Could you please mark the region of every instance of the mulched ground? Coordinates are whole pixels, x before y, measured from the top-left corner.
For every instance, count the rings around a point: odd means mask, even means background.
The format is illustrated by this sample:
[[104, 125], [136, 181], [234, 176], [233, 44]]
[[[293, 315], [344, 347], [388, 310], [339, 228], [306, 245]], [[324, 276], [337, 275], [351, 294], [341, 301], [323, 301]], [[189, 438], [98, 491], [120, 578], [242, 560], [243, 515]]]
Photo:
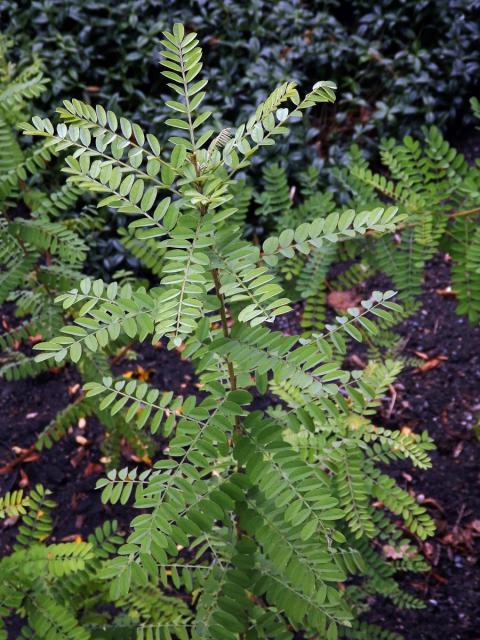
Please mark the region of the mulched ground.
[[[427, 429], [438, 447], [432, 454], [433, 469], [419, 472], [408, 465], [398, 465], [393, 471], [404, 488], [415, 493], [420, 501], [426, 504], [438, 527], [436, 536], [424, 544], [424, 552], [433, 567], [427, 574], [405, 576], [404, 587], [425, 599], [427, 610], [399, 611], [386, 602], [375, 602], [368, 619], [403, 634], [407, 640], [438, 640], [439, 635], [447, 640], [480, 640], [480, 570], [479, 566], [480, 544], [480, 444], [475, 433], [476, 416], [480, 413], [480, 326], [472, 328], [465, 319], [455, 315], [455, 301], [436, 292], [449, 284], [448, 264], [440, 257], [433, 261], [426, 275], [422, 309], [398, 329], [407, 340], [405, 351], [412, 355], [417, 351], [425, 355], [422, 364], [432, 363], [422, 371], [406, 370], [395, 384], [396, 399], [387, 398], [379, 418], [385, 426], [411, 429], [417, 432]], [[55, 513], [55, 536], [58, 541], [77, 535], [87, 536], [105, 517], [117, 517], [125, 527], [131, 517], [128, 509], [103, 506], [93, 486], [104, 471], [101, 447], [102, 431], [94, 418], [88, 418], [84, 426], [77, 426], [51, 449], [32, 456], [8, 474], [0, 474], [0, 492], [20, 486], [29, 487], [41, 482], [51, 490], [59, 506]], [[0, 389], [0, 467], [34, 443], [36, 436], [56, 414], [76, 396], [78, 380], [74, 370], [67, 367], [55, 374], [45, 373], [34, 381], [2, 382]], [[150, 381], [161, 389], [171, 389], [180, 393], [195, 393], [195, 388], [190, 367], [164, 348], [141, 347], [136, 364], [123, 360], [120, 369], [133, 369], [138, 365], [150, 371]], [[7, 553], [14, 537], [15, 523], [7, 520], [7, 527], [0, 529], [2, 551]], [[131, 451], [123, 450], [124, 458], [131, 465]], [[296, 326], [295, 313], [288, 324], [291, 328]]]
[[[399, 465], [394, 474], [405, 489], [412, 491], [428, 508], [437, 525], [437, 535], [424, 544], [423, 551], [433, 567], [428, 574], [408, 576], [403, 582], [405, 587], [423, 598], [428, 606], [425, 610], [400, 612], [386, 602], [379, 602], [370, 616], [370, 621], [381, 621], [392, 630], [402, 633], [408, 640], [432, 640], [441, 637], [450, 640], [480, 640], [480, 444], [475, 427], [480, 415], [480, 326], [473, 327], [455, 313], [455, 301], [436, 292], [449, 286], [449, 269], [444, 260], [436, 258], [427, 272], [422, 309], [398, 329], [407, 340], [406, 353], [421, 352], [429, 357], [421, 363], [427, 369], [422, 373], [410, 369], [401, 374], [395, 386], [397, 396], [389, 419], [384, 408], [382, 424], [391, 428], [409, 428], [416, 432], [427, 430], [438, 448], [431, 453], [433, 468], [427, 471], [417, 470], [408, 465]], [[428, 364], [437, 365], [428, 370]]]

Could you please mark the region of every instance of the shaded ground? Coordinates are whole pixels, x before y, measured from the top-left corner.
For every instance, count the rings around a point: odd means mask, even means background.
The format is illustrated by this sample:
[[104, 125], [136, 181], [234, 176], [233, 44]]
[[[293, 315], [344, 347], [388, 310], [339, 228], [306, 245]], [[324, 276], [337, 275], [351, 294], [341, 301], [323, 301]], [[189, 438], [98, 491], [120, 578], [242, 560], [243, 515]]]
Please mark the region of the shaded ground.
[[[395, 394], [387, 398], [380, 418], [385, 426], [411, 429], [417, 432], [427, 429], [437, 444], [437, 450], [432, 453], [433, 469], [425, 472], [412, 469], [408, 464], [394, 470], [403, 487], [413, 492], [427, 507], [439, 526], [436, 536], [424, 545], [424, 553], [433, 566], [429, 574], [405, 576], [404, 587], [424, 598], [428, 606], [425, 610], [400, 612], [384, 601], [375, 602], [368, 620], [382, 623], [391, 630], [402, 633], [407, 640], [437, 640], [440, 635], [447, 640], [480, 640], [478, 621], [480, 614], [480, 572], [479, 563], [480, 541], [480, 445], [475, 434], [476, 414], [480, 412], [480, 326], [473, 328], [462, 318], [455, 315], [455, 301], [437, 293], [449, 284], [448, 265], [438, 257], [427, 272], [423, 308], [398, 329], [407, 340], [405, 349], [410, 355], [420, 351], [426, 361], [437, 365], [421, 373], [406, 369], [395, 385]], [[85, 536], [106, 517], [118, 516], [125, 527], [131, 515], [124, 507], [116, 509], [102, 505], [93, 487], [104, 470], [100, 446], [103, 433], [94, 418], [88, 418], [84, 426], [76, 426], [66, 438], [34, 459], [17, 467], [13, 473], [0, 475], [0, 493], [23, 484], [27, 487], [40, 482], [48, 487], [59, 504], [55, 513], [56, 539], [60, 540], [75, 535]], [[0, 388], [0, 466], [24, 449], [34, 442], [36, 436], [59, 410], [71, 402], [78, 380], [74, 369], [66, 368], [54, 375], [47, 373], [33, 381], [3, 382]], [[133, 369], [137, 364], [151, 371], [150, 381], [161, 389], [171, 388], [180, 393], [193, 393], [195, 389], [188, 364], [179, 362], [177, 353], [145, 346], [135, 364], [124, 362], [121, 367]], [[3, 552], [8, 551], [15, 528], [13, 524], [1, 531]], [[291, 331], [296, 323], [293, 316], [283, 328]]]
[[389, 628], [401, 633], [409, 640], [434, 640], [440, 636], [449, 640], [480, 640], [480, 445], [474, 429], [480, 410], [480, 326], [471, 327], [465, 319], [455, 314], [455, 301], [437, 293], [449, 284], [448, 266], [437, 258], [427, 272], [422, 309], [398, 329], [407, 338], [406, 351], [412, 355], [417, 352], [427, 355], [430, 363], [440, 360], [440, 364], [423, 373], [408, 370], [401, 374], [395, 386], [397, 396], [389, 419], [385, 408], [382, 424], [389, 427], [409, 428], [416, 432], [427, 430], [438, 448], [431, 453], [433, 468], [427, 471], [419, 471], [406, 464], [394, 474], [401, 480], [403, 488], [414, 492], [427, 506], [438, 527], [436, 536], [424, 544], [424, 553], [433, 566], [429, 574], [408, 576], [404, 581], [405, 586], [420, 595], [427, 602], [427, 610], [400, 612], [386, 602], [379, 602], [370, 616], [371, 621], [384, 621]]

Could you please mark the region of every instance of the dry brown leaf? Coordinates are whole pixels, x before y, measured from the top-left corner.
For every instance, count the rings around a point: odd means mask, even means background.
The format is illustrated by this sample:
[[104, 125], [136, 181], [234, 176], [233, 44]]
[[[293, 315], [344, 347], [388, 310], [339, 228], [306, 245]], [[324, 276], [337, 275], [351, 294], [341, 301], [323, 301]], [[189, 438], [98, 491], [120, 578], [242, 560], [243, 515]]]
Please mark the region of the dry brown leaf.
[[459, 442], [455, 447], [455, 448], [453, 452], [453, 458], [458, 458], [461, 454], [462, 452], [464, 447], [464, 443], [463, 442]]
[[83, 472], [84, 477], [88, 477], [92, 475], [99, 474], [103, 473], [104, 469], [103, 465], [99, 464], [100, 463], [89, 462], [86, 466]]
[[384, 545], [382, 548], [385, 558], [394, 560], [401, 559], [415, 555], [415, 550], [410, 549], [410, 544], [403, 544], [396, 548], [391, 545]]
[[36, 461], [40, 459], [40, 455], [36, 452], [31, 449], [21, 448], [13, 445], [12, 450], [17, 456], [21, 457], [23, 462], [31, 462]]
[[147, 465], [147, 466], [151, 466], [152, 464], [152, 460], [148, 454], [144, 454], [143, 456], [139, 456], [136, 454], [132, 453], [130, 456], [130, 460], [135, 461], [133, 462], [143, 463]]
[[54, 366], [49, 368], [48, 371], [50, 373], [54, 375], [58, 374], [59, 373], [64, 369], [65, 365], [60, 365], [62, 366]]
[[60, 539], [61, 542], [76, 542], [77, 536], [78, 538], [77, 534], [69, 534], [67, 535], [66, 535], [61, 538]]
[[443, 297], [449, 298], [454, 298], [456, 297], [458, 292], [454, 290], [452, 290], [451, 286], [448, 286], [444, 288], [440, 288], [436, 290], [436, 294]]
[[367, 365], [357, 354], [354, 354], [350, 357], [350, 361], [359, 368], [364, 369]]
[[75, 468], [77, 467], [86, 454], [86, 450], [81, 445], [77, 450], [76, 454], [70, 459], [70, 464]]
[[135, 379], [139, 380], [143, 382], [148, 380], [153, 372], [153, 369], [144, 369], [141, 365], [137, 365], [134, 370], [131, 370], [123, 373], [122, 376], [127, 379]]
[[423, 360], [428, 360], [429, 358], [428, 354], [425, 353], [420, 351], [414, 351], [414, 354], [419, 358]]
[[3, 519], [2, 524], [2, 528], [8, 528], [13, 526], [17, 523], [19, 519], [19, 515], [13, 515]]
[[449, 359], [445, 356], [439, 356], [430, 359], [423, 364], [419, 367], [413, 370], [414, 374], [422, 373], [422, 374], [427, 372], [434, 368], [438, 367], [440, 365], [445, 361]]
[[21, 468], [19, 470], [20, 476], [20, 480], [18, 484], [18, 486], [22, 489], [24, 489], [29, 486], [29, 479], [25, 471]]
[[360, 296], [353, 290], [341, 291], [331, 291], [327, 296], [327, 304], [331, 307], [336, 311], [341, 312], [347, 311], [349, 308], [356, 307], [361, 300], [361, 296]]

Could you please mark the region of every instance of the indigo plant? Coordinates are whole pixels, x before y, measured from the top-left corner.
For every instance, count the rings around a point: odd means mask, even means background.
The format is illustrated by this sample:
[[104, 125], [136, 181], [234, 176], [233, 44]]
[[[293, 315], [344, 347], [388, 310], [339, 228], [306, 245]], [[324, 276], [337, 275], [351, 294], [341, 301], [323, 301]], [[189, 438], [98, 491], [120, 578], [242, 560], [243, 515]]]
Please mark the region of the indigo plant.
[[[402, 591], [394, 577], [398, 570], [422, 570], [426, 566], [414, 542], [432, 534], [433, 522], [423, 507], [382, 470], [387, 462], [405, 458], [421, 468], [428, 468], [431, 442], [426, 434], [404, 434], [378, 426], [371, 421], [384, 393], [401, 368], [393, 359], [355, 372], [342, 367], [348, 342], [376, 332], [376, 320], [394, 317], [401, 309], [392, 300], [394, 292], [377, 292], [315, 336], [303, 339], [275, 331], [271, 324], [292, 308], [277, 275], [277, 265], [345, 241], [392, 232], [405, 218], [395, 207], [335, 211], [288, 228], [258, 244], [242, 239], [242, 195], [236, 175], [246, 172], [255, 153], [288, 133], [288, 126], [316, 105], [335, 101], [335, 84], [321, 80], [302, 98], [294, 82], [282, 82], [238, 128], [213, 131], [210, 111], [202, 109], [207, 81], [201, 77], [202, 53], [196, 34], [177, 24], [162, 39], [162, 72], [176, 98], [164, 102], [172, 115], [164, 122], [171, 132], [167, 145], [126, 118], [75, 99], [58, 108], [59, 125], [39, 116], [22, 126], [26, 134], [43, 138], [48, 148], [69, 153], [64, 164], [70, 185], [100, 195], [99, 207], [109, 206], [132, 219], [126, 232], [145, 245], [156, 278], [153, 286], [133, 288], [86, 278], [56, 299], [73, 318], [56, 336], [36, 346], [38, 361], [79, 362], [120, 339], [160, 341], [192, 361], [201, 391], [198, 396], [178, 397], [137, 380], [105, 378], [83, 385], [88, 398], [94, 398], [100, 410], [123, 416], [126, 423], [161, 436], [164, 447], [150, 469], [114, 468], [97, 483], [104, 502], [130, 504], [138, 511], [127, 537], [101, 571], [114, 603], [156, 585], [188, 602], [193, 617], [180, 624], [164, 621], [137, 628], [137, 638], [292, 638], [297, 630], [327, 638], [396, 638], [395, 634], [357, 621], [373, 593], [387, 596], [400, 606], [421, 606], [419, 599]], [[384, 544], [395, 548], [395, 561], [382, 552]], [[258, 409], [257, 397], [264, 395], [264, 411]]]

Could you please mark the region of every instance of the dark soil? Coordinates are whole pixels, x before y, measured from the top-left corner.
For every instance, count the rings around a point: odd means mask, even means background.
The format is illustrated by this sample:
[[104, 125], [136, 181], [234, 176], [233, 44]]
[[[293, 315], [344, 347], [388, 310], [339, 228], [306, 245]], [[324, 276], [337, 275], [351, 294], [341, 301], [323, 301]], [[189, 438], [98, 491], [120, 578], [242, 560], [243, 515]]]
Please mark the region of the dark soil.
[[[440, 256], [433, 261], [426, 275], [422, 309], [398, 329], [406, 339], [406, 354], [422, 353], [421, 366], [430, 363], [431, 369], [419, 371], [411, 367], [402, 374], [395, 385], [395, 396], [388, 397], [377, 419], [385, 426], [411, 429], [417, 432], [427, 429], [438, 447], [432, 454], [433, 469], [419, 472], [408, 465], [399, 465], [392, 471], [403, 486], [427, 506], [438, 525], [437, 535], [422, 546], [432, 569], [426, 574], [405, 576], [403, 587], [426, 601], [427, 609], [399, 611], [387, 602], [376, 600], [367, 619], [403, 634], [407, 640], [480, 640], [480, 563], [480, 445], [475, 434], [475, 425], [480, 408], [480, 326], [470, 327], [465, 319], [455, 314], [455, 301], [437, 292], [449, 285], [449, 267]], [[36, 453], [9, 474], [0, 474], [0, 492], [20, 486], [30, 487], [40, 482], [50, 489], [59, 506], [55, 513], [55, 539], [60, 540], [79, 535], [85, 538], [103, 519], [116, 517], [125, 529], [132, 515], [128, 509], [102, 505], [94, 488], [105, 467], [101, 449], [102, 429], [95, 419], [88, 418], [85, 425], [73, 427], [68, 435], [51, 449]], [[74, 370], [67, 367], [56, 373], [45, 373], [33, 381], [3, 382], [0, 391], [0, 467], [34, 443], [36, 436], [60, 410], [75, 398], [78, 377]], [[148, 346], [141, 348], [136, 362], [122, 361], [117, 372], [141, 366], [150, 376], [149, 381], [161, 389], [172, 389], [178, 393], [197, 393], [190, 366], [179, 359], [178, 353]], [[2, 553], [8, 553], [14, 537], [15, 523], [7, 520], [7, 528], [0, 529]], [[279, 324], [281, 330], [291, 332], [297, 325], [298, 310]], [[129, 450], [124, 450], [125, 463], [131, 465]]]
[[411, 368], [402, 373], [394, 386], [397, 396], [390, 415], [385, 407], [381, 423], [391, 428], [408, 428], [416, 432], [427, 430], [438, 448], [431, 453], [432, 469], [423, 472], [408, 465], [399, 466], [394, 473], [404, 488], [416, 494], [418, 500], [426, 505], [437, 526], [436, 536], [423, 544], [423, 550], [432, 567], [430, 573], [408, 576], [402, 585], [425, 600], [427, 609], [398, 611], [386, 602], [377, 602], [368, 618], [373, 622], [384, 622], [390, 629], [401, 633], [409, 640], [432, 640], [440, 637], [450, 640], [480, 640], [480, 444], [474, 429], [480, 413], [480, 325], [473, 327], [455, 313], [456, 301], [438, 293], [449, 285], [449, 269], [444, 259], [436, 258], [426, 273], [425, 290], [422, 309], [399, 327], [399, 331], [407, 340], [405, 351], [415, 357], [415, 352], [425, 354], [429, 359], [420, 362], [420, 366], [430, 363], [439, 365], [423, 372]]
[[[131, 515], [123, 507], [114, 509], [111, 505], [103, 505], [94, 491], [96, 481], [104, 474], [106, 461], [102, 452], [103, 428], [94, 417], [88, 417], [84, 424], [72, 426], [67, 435], [49, 449], [32, 452], [24, 463], [15, 467], [12, 473], [0, 473], [0, 495], [13, 488], [23, 487], [28, 488], [40, 483], [49, 489], [58, 506], [55, 512], [55, 538], [59, 540], [74, 535], [86, 536], [104, 520], [115, 517], [127, 526]], [[65, 367], [55, 372], [46, 372], [36, 378], [10, 382], [3, 381], [0, 390], [0, 468], [34, 444], [38, 435], [58, 413], [76, 398], [79, 391], [79, 376], [73, 367]], [[152, 385], [162, 390], [172, 390], [178, 394], [192, 394], [197, 391], [193, 383], [193, 375], [189, 363], [181, 361], [177, 352], [170, 352], [162, 346], [156, 348], [150, 345], [143, 345], [138, 349], [135, 361], [124, 360], [112, 369], [118, 375], [126, 371], [145, 374]], [[130, 459], [131, 453], [126, 446], [122, 451], [124, 465], [134, 465]], [[10, 536], [6, 530], [2, 531], [2, 548], [10, 544]]]

